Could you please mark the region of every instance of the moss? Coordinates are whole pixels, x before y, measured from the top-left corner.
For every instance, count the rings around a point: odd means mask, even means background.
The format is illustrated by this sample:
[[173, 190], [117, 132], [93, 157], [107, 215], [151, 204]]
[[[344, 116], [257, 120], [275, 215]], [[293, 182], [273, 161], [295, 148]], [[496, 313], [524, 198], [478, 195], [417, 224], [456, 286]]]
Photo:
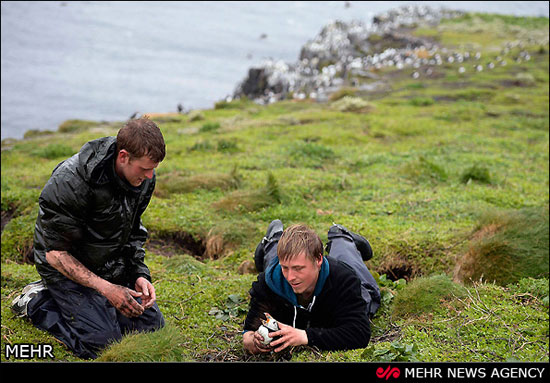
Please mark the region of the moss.
[[428, 277], [421, 277], [414, 280], [405, 287], [396, 297], [393, 303], [393, 316], [399, 318], [418, 318], [423, 315], [431, 314], [432, 315], [436, 312], [441, 309], [442, 302], [451, 300], [455, 297], [464, 295], [462, 287], [456, 284], [446, 275], [435, 275]]

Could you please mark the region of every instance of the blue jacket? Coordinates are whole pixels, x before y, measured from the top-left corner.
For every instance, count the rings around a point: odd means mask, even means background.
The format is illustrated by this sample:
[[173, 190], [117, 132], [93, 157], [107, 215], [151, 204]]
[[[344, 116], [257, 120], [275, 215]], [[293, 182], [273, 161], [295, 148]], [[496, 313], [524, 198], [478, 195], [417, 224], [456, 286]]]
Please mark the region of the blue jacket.
[[283, 275], [280, 265], [277, 260], [268, 267], [265, 272], [259, 274], [250, 291], [251, 298], [248, 315], [245, 320], [244, 331], [257, 331], [266, 312], [282, 323], [305, 330], [308, 337], [308, 345], [323, 350], [340, 350], [362, 348], [367, 346], [371, 336], [370, 324], [367, 314], [367, 305], [361, 294], [361, 285], [359, 279], [350, 267], [329, 257], [324, 257], [320, 272], [311, 303], [306, 307], [299, 305], [295, 294]]

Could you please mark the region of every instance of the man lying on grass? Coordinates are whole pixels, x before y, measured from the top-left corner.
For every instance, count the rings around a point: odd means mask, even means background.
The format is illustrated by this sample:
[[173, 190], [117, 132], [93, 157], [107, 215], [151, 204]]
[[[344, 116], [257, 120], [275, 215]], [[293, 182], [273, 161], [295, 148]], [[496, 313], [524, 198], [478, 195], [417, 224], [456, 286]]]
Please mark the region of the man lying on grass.
[[[323, 245], [318, 235], [305, 225], [294, 225], [284, 230], [280, 220], [275, 220], [269, 225], [266, 235], [255, 250], [255, 262], [257, 270], [261, 272], [250, 290], [251, 302], [244, 326], [243, 345], [248, 352], [255, 354], [273, 351], [279, 352], [290, 346], [308, 345], [323, 350], [343, 350], [367, 347], [371, 335], [370, 320], [380, 305], [380, 290], [364, 262], [372, 257], [372, 250], [368, 241], [360, 235], [351, 232], [340, 225], [333, 225], [328, 232], [327, 257], [323, 257]], [[265, 338], [259, 330], [263, 319], [270, 316], [278, 322], [279, 330], [269, 333], [269, 338]]]

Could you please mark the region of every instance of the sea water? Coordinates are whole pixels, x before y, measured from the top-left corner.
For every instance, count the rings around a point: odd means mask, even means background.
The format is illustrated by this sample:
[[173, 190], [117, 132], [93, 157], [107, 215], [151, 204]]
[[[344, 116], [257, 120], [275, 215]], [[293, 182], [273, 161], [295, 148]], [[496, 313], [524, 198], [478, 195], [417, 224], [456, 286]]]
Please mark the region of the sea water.
[[178, 103], [186, 110], [213, 107], [214, 103], [232, 94], [238, 83], [244, 79], [250, 67], [261, 65], [264, 59], [270, 58], [291, 63], [298, 59], [301, 46], [316, 36], [325, 25], [336, 20], [347, 21], [358, 20], [368, 24], [375, 15], [405, 4], [419, 4], [471, 11], [548, 17], [548, 2], [476, 2], [346, 1], [283, 1], [247, 2], [229, 1], [211, 2], [83, 1], [21, 2], [1, 1], [1, 138], [22, 138], [27, 130], [55, 130], [66, 119], [82, 119], [112, 121], [126, 120], [133, 114], [177, 112]]

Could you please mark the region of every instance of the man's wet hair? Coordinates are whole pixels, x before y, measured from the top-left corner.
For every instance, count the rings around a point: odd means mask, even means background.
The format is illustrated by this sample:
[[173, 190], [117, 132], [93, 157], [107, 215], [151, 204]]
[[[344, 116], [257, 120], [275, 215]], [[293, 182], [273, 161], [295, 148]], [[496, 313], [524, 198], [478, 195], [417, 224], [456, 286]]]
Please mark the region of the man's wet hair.
[[123, 149], [130, 153], [131, 158], [139, 158], [146, 155], [154, 162], [159, 163], [164, 159], [166, 152], [164, 138], [158, 126], [151, 120], [146, 117], [140, 117], [142, 118], [130, 120], [124, 127], [120, 129], [117, 135], [117, 154]]

